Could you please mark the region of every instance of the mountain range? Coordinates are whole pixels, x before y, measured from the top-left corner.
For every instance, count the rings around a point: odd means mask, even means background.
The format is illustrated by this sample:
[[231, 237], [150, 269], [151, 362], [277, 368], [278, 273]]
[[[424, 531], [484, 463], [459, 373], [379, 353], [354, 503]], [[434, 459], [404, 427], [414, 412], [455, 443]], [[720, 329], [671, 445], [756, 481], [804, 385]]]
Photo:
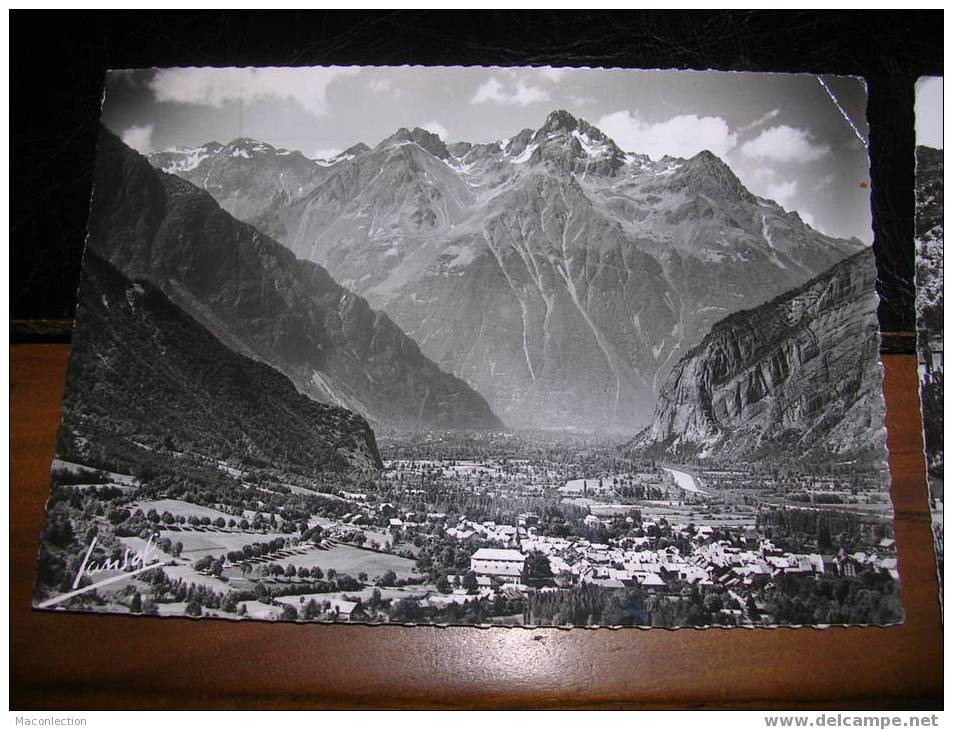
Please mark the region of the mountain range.
[[130, 279], [149, 281], [176, 305], [236, 353], [263, 362], [284, 374], [308, 397], [349, 408], [375, 424], [406, 428], [498, 428], [501, 424], [483, 399], [463, 381], [439, 369], [385, 314], [375, 311], [360, 297], [338, 284], [321, 265], [299, 259], [284, 246], [223, 210], [210, 194], [177, 176], [160, 172], [105, 129], [98, 148], [93, 201], [90, 216], [88, 246]]
[[790, 292], [866, 246], [860, 240], [826, 237], [774, 202], [751, 194], [722, 160], [706, 150], [689, 159], [665, 157], [658, 161], [625, 151], [596, 127], [563, 111], [553, 111], [540, 126], [499, 141], [447, 143], [424, 129], [401, 129], [372, 148], [361, 143], [329, 160], [312, 161], [297, 153], [245, 139], [153, 154], [150, 162], [208, 192], [225, 209], [281, 243], [298, 259], [318, 263], [340, 282], [390, 317], [434, 363], [471, 385], [508, 426], [636, 431], [651, 423], [657, 396], [673, 368], [722, 318]]

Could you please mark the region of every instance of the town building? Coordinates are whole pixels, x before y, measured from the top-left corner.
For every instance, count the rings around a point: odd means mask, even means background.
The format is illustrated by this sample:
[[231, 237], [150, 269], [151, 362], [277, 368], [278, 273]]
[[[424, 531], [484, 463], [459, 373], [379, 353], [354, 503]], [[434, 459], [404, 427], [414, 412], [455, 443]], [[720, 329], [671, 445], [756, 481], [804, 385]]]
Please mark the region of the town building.
[[520, 551], [507, 549], [481, 548], [471, 556], [471, 570], [476, 574], [478, 585], [483, 586], [489, 586], [495, 583], [521, 583], [525, 580], [526, 558]]

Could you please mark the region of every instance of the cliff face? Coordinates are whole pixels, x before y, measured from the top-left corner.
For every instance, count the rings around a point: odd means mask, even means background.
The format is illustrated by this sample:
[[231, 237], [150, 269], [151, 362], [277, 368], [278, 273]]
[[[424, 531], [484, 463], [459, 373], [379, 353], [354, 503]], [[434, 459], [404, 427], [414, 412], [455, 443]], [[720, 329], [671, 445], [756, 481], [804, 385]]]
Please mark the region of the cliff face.
[[916, 299], [918, 336], [924, 344], [931, 338], [942, 338], [943, 326], [943, 152], [921, 145], [916, 151], [916, 213], [915, 224], [917, 261], [916, 276]]
[[805, 285], [758, 308], [734, 314], [716, 324], [702, 342], [677, 363], [661, 391], [651, 426], [643, 434], [637, 445], [675, 455], [769, 458], [776, 454], [791, 457], [874, 454], [885, 455], [884, 407], [882, 398], [875, 267], [872, 252], [867, 249], [843, 261]]
[[59, 456], [88, 463], [135, 464], [137, 455], [163, 454], [173, 460], [175, 451], [214, 464], [230, 459], [308, 477], [324, 474], [366, 475], [382, 468], [373, 432], [363, 418], [343, 408], [316, 402], [298, 392], [290, 381], [272, 368], [231, 351], [147, 281], [130, 281], [90, 249], [85, 257], [67, 387], [65, 392]]
[[385, 315], [374, 311], [365, 300], [337, 284], [322, 266], [298, 259], [287, 248], [225, 212], [210, 195], [175, 175], [162, 174], [105, 130], [98, 151], [89, 245], [131, 278], [149, 281], [234, 351], [267, 363], [289, 377], [301, 391], [314, 398], [353, 409], [375, 423], [398, 427], [491, 428], [501, 425], [484, 400], [463, 381], [441, 370]]
[[924, 427], [925, 448], [930, 477], [931, 495], [942, 497], [942, 481], [944, 462], [943, 412], [943, 306], [943, 151], [920, 145], [916, 151], [916, 286], [917, 344], [921, 386], [920, 390]]

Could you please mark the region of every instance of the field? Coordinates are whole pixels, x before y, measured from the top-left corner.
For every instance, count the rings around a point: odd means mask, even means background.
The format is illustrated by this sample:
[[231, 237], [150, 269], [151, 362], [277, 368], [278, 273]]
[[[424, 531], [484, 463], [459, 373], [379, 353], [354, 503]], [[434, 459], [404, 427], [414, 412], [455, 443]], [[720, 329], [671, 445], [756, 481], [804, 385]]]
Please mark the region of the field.
[[[214, 577], [195, 570], [188, 561], [192, 556], [183, 555], [183, 559], [176, 559], [160, 550], [153, 545], [151, 549], [151, 555], [161, 561], [175, 561], [176, 565], [163, 565], [162, 569], [171, 580], [181, 579], [186, 583], [193, 583], [206, 586], [219, 592], [227, 588], [226, 583]], [[146, 549], [146, 541], [138, 537], [123, 537], [119, 540], [123, 545], [141, 554]]]
[[195, 570], [191, 565], [183, 564], [163, 566], [162, 571], [173, 581], [180, 579], [186, 584], [193, 583], [197, 585], [203, 585], [217, 592], [221, 592], [228, 589], [228, 584], [213, 576], [205, 574]]
[[558, 490], [560, 493], [569, 495], [573, 494], [594, 493], [613, 493], [613, 479], [618, 479], [624, 477], [624, 474], [600, 478], [581, 478], [569, 480]]
[[197, 560], [207, 555], [216, 557], [225, 555], [228, 551], [239, 550], [246, 544], [267, 542], [279, 537], [287, 538], [289, 535], [278, 533], [265, 533], [238, 531], [230, 532], [200, 532], [184, 531], [161, 531], [161, 537], [167, 537], [174, 542], [181, 542], [183, 546], [181, 557], [193, 560]]
[[145, 500], [129, 505], [129, 510], [141, 509], [145, 513], [154, 508], [160, 515], [166, 511], [170, 512], [174, 516], [181, 515], [185, 517], [194, 516], [199, 518], [206, 517], [212, 520], [222, 517], [227, 521], [231, 519], [240, 519], [218, 510], [175, 499], [162, 499], [160, 500]]
[[[383, 574], [392, 569], [398, 578], [411, 576], [416, 574], [414, 561], [395, 555], [380, 553], [343, 544], [339, 544], [330, 549], [313, 548], [302, 554], [279, 558], [271, 562], [282, 566], [293, 565], [296, 569], [303, 567], [311, 568], [318, 567], [326, 574], [330, 569], [356, 577], [364, 571], [370, 580]], [[241, 577], [239, 568], [230, 567], [224, 573], [230, 577]]]
[[92, 483], [88, 484], [76, 483], [70, 483], [72, 487], [77, 489], [107, 486], [124, 490], [134, 490], [139, 484], [133, 476], [89, 467], [57, 458], [54, 458], [51, 467], [51, 472], [55, 479], [57, 475], [69, 475], [75, 481], [78, 476], [99, 474], [108, 481], [104, 483]]
[[397, 600], [408, 597], [417, 598], [436, 592], [435, 586], [429, 584], [402, 588], [393, 588], [368, 586], [358, 591], [348, 591], [320, 594], [311, 594], [305, 598], [305, 603], [310, 596], [319, 601], [326, 599], [333, 599], [352, 600], [357, 599], [366, 600], [371, 598], [375, 590], [379, 591], [381, 599]]

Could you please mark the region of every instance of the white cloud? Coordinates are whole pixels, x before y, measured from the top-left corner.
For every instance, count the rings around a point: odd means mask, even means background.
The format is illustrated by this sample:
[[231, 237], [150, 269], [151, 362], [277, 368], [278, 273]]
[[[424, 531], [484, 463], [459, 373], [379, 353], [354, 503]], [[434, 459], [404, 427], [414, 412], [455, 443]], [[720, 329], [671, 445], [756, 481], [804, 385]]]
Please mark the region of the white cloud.
[[370, 81], [368, 85], [369, 90], [377, 94], [382, 93], [391, 89], [392, 84], [389, 79], [385, 79], [375, 78]]
[[648, 123], [624, 110], [601, 117], [597, 125], [623, 149], [630, 152], [645, 154], [656, 160], [666, 155], [688, 158], [706, 149], [723, 158], [737, 143], [737, 136], [730, 128], [727, 122], [720, 117], [699, 117], [695, 115], [680, 115], [663, 122]]
[[780, 162], [805, 162], [817, 160], [828, 154], [831, 150], [828, 146], [814, 143], [812, 135], [806, 130], [785, 125], [778, 125], [764, 130], [755, 138], [743, 144], [739, 150], [744, 156], [757, 159], [764, 159]]
[[597, 100], [593, 97], [580, 94], [569, 94], [567, 97], [570, 102], [578, 107], [582, 107], [591, 106], [597, 104]]
[[153, 142], [152, 138], [154, 127], [152, 124], [142, 126], [134, 125], [123, 131], [121, 135], [121, 139], [125, 144], [143, 154], [147, 154], [153, 151]]
[[550, 97], [546, 89], [519, 81], [509, 90], [495, 77], [491, 76], [488, 80], [479, 87], [471, 99], [471, 103], [478, 104], [489, 102], [493, 103], [526, 106], [532, 103], [548, 101]]
[[327, 89], [336, 79], [358, 73], [355, 68], [303, 68], [217, 68], [167, 69], [159, 70], [149, 84], [158, 102], [175, 102], [209, 106], [219, 108], [225, 103], [238, 100], [248, 103], [265, 100], [296, 100], [309, 114], [321, 116], [327, 113]]
[[768, 184], [765, 188], [766, 197], [775, 201], [787, 209], [792, 199], [796, 195], [798, 187], [796, 180], [780, 180]]
[[478, 88], [471, 100], [471, 103], [476, 104], [488, 102], [501, 103], [505, 103], [506, 98], [503, 92], [503, 86], [501, 82], [492, 76]]
[[421, 126], [422, 128], [436, 135], [445, 141], [447, 140], [448, 132], [445, 126], [435, 120]]
[[523, 106], [533, 103], [547, 101], [550, 99], [548, 92], [541, 88], [536, 86], [528, 85], [522, 82], [518, 82], [515, 91], [511, 94], [510, 99], [511, 103]]
[[761, 117], [742, 127], [737, 131], [740, 133], [745, 133], [753, 130], [759, 127], [778, 116], [780, 112], [779, 108], [775, 108], [766, 113]]
[[737, 171], [743, 183], [755, 195], [773, 200], [789, 210], [793, 210], [792, 205], [799, 190], [798, 181], [793, 179], [786, 179], [780, 176], [777, 171], [760, 163], [756, 168], [739, 167]]
[[558, 82], [566, 72], [566, 70], [561, 68], [545, 67], [540, 69], [540, 74], [546, 79], [554, 83]]

